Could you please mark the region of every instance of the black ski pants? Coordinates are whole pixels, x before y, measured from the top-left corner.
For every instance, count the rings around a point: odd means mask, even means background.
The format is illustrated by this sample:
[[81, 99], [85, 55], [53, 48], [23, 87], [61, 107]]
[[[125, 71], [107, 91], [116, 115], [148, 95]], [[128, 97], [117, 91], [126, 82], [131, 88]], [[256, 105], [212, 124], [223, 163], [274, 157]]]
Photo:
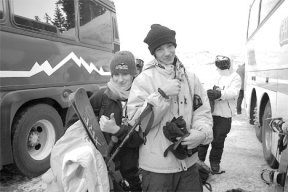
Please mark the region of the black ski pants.
[[241, 114], [242, 108], [243, 107], [241, 107], [244, 96], [244, 90], [241, 90], [240, 89], [238, 98], [237, 103], [237, 114]]
[[[229, 133], [231, 128], [232, 118], [226, 118], [218, 116], [213, 116], [213, 137], [214, 137], [212, 142], [211, 145], [212, 146], [209, 157], [209, 161], [211, 162], [220, 164], [222, 155], [223, 154], [224, 144], [226, 138], [228, 133]], [[205, 161], [208, 148], [209, 148], [209, 144], [207, 145], [200, 145], [198, 149], [198, 154], [199, 158], [201, 161]]]

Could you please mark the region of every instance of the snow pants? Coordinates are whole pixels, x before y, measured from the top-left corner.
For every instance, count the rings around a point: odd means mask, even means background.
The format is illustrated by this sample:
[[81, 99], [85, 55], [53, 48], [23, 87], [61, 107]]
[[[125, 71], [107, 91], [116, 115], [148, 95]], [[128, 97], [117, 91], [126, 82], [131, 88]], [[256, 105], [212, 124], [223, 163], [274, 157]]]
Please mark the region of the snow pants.
[[[220, 164], [222, 155], [223, 154], [224, 144], [226, 138], [228, 133], [229, 133], [231, 128], [232, 118], [226, 118], [218, 116], [213, 116], [213, 140], [211, 143], [212, 148], [211, 149], [209, 157], [209, 161], [211, 162]], [[198, 154], [199, 158], [201, 161], [205, 161], [208, 148], [209, 148], [209, 144], [207, 145], [200, 145], [198, 148]]]
[[242, 108], [243, 107], [241, 107], [244, 96], [244, 90], [240, 90], [239, 93], [239, 95], [237, 101], [237, 114], [241, 114]]
[[190, 167], [187, 171], [183, 171], [175, 173], [158, 173], [142, 170], [142, 188], [143, 192], [157, 191], [160, 192], [182, 191], [197, 192], [202, 192], [203, 190], [202, 184], [199, 175], [198, 168], [195, 163], [194, 165]]

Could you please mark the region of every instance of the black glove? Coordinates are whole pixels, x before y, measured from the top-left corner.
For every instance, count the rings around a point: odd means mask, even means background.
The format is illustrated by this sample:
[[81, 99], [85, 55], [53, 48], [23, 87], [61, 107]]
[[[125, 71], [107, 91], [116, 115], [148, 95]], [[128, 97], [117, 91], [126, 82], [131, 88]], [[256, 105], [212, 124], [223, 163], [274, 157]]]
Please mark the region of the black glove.
[[[171, 121], [172, 122], [167, 122], [165, 126], [163, 128], [163, 132], [165, 136], [169, 141], [174, 142], [165, 150], [164, 155], [165, 158], [167, 156], [169, 151], [170, 151], [179, 159], [184, 159], [188, 156], [190, 155], [191, 156], [188, 152], [187, 146], [184, 146], [180, 144], [183, 139], [190, 134], [186, 128], [186, 123], [182, 116], [181, 116], [177, 118], [174, 117]], [[179, 137], [181, 137], [180, 142], [176, 139]]]
[[186, 128], [186, 123], [184, 119], [183, 120], [183, 116], [180, 116], [177, 118], [174, 117], [171, 121], [171, 123], [175, 123], [176, 124], [178, 128], [180, 128], [181, 131], [185, 134], [189, 133], [188, 132], [188, 130]]
[[214, 85], [213, 88], [213, 90], [219, 90], [221, 88], [218, 86]]
[[207, 93], [209, 100], [215, 100], [220, 98], [221, 96], [221, 91], [217, 90], [214, 90], [211, 89], [207, 90]]
[[175, 122], [168, 122], [167, 121], [166, 126], [163, 127], [163, 132], [166, 138], [172, 142], [176, 142], [178, 140], [175, 138], [180, 137], [181, 137], [185, 135], [182, 131], [176, 124]]

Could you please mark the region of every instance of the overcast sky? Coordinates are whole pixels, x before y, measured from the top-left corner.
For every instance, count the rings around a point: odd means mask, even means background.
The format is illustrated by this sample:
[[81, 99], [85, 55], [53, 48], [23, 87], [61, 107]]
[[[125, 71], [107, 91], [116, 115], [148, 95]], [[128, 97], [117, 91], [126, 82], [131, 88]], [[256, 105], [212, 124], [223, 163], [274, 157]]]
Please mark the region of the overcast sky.
[[245, 44], [246, 31], [249, 5], [251, 0], [176, 0], [114, 0], [115, 4], [120, 36], [121, 50], [130, 50], [138, 57], [143, 58], [146, 62], [152, 58], [148, 50], [147, 46], [143, 41], [150, 28], [151, 24], [158, 23], [166, 26], [176, 31], [176, 38], [178, 46], [176, 50], [179, 54], [190, 52], [209, 51], [222, 53], [243, 51], [243, 47]]

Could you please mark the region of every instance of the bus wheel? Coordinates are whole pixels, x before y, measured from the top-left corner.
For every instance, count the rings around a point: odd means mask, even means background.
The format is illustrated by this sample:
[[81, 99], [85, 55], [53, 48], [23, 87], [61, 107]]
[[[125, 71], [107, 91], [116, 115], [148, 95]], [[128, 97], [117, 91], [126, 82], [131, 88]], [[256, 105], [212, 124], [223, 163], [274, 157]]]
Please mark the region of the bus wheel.
[[263, 116], [262, 121], [262, 144], [264, 157], [266, 161], [270, 167], [275, 169], [278, 168], [279, 165], [277, 160], [272, 153], [271, 148], [272, 150], [272, 130], [269, 126], [270, 121], [272, 120], [268, 119], [272, 117], [271, 108], [271, 106], [270, 101], [268, 101], [265, 107]]
[[13, 137], [13, 154], [14, 160], [19, 170], [25, 175], [29, 177], [33, 177], [38, 176], [46, 171], [50, 166], [50, 155], [52, 148], [57, 140], [63, 135], [63, 123], [61, 117], [55, 109], [49, 105], [45, 104], [39, 104], [27, 108], [20, 113], [16, 118], [13, 124], [13, 128], [14, 132]]

